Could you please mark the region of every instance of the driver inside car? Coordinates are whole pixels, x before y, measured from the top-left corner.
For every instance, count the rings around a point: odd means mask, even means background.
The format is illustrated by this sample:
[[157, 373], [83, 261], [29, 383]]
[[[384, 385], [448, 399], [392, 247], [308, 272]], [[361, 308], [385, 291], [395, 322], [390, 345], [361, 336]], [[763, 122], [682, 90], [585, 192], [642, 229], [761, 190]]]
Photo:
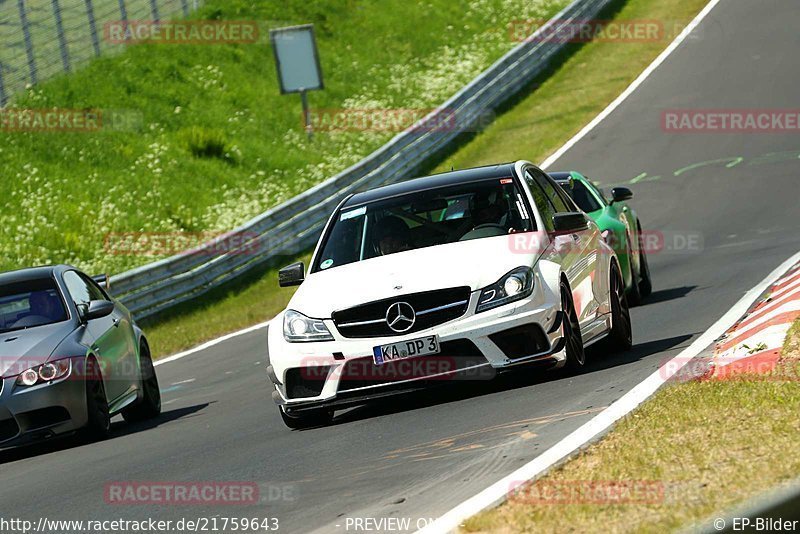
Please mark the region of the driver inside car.
[[389, 216], [382, 219], [379, 223], [376, 233], [377, 248], [380, 255], [385, 255], [403, 251], [409, 249], [409, 229], [406, 223], [400, 218], [396, 216]]
[[35, 326], [44, 322], [54, 322], [66, 319], [64, 310], [59, 301], [58, 297], [47, 291], [37, 291], [32, 293], [29, 298], [29, 305], [30, 313], [16, 322], [14, 327], [24, 327]]

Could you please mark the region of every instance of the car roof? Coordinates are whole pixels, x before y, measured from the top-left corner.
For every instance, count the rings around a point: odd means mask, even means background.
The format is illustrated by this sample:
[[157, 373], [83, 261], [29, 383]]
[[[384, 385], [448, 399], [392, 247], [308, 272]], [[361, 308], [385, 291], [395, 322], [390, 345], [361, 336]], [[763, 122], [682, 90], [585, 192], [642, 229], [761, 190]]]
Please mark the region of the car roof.
[[26, 268], [0, 273], [0, 285], [52, 277], [56, 274], [70, 268], [65, 265], [49, 265], [47, 266], [41, 266]]
[[465, 183], [495, 178], [505, 178], [515, 176], [514, 169], [515, 163], [506, 163], [487, 166], [447, 172], [424, 177], [420, 177], [355, 194], [344, 202], [343, 208], [348, 208], [403, 195], [410, 193]]

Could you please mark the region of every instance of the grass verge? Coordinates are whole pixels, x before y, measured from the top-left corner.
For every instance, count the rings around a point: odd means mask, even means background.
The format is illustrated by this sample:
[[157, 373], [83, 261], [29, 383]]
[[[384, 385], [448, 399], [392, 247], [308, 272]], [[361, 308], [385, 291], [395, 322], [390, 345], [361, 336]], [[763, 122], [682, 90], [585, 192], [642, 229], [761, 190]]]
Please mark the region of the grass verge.
[[[683, 528], [737, 505], [781, 483], [794, 480], [800, 471], [800, 421], [796, 418], [800, 407], [800, 389], [797, 384], [800, 368], [800, 322], [798, 318], [787, 336], [782, 357], [774, 371], [768, 375], [742, 375], [727, 380], [699, 381], [668, 385], [635, 411], [623, 419], [605, 438], [496, 509], [481, 513], [468, 520], [462, 529], [468, 532], [587, 532], [601, 528], [607, 532], [661, 532]], [[617, 488], [649, 490], [649, 494], [628, 493], [628, 501], [618, 498]], [[554, 495], [572, 496], [571, 502]]]
[[[99, 58], [71, 74], [58, 76], [15, 96], [0, 116], [0, 195], [3, 199], [0, 270], [50, 263], [68, 262], [87, 271], [118, 273], [180, 250], [182, 241], [209, 240], [349, 167], [397, 134], [391, 110], [405, 110], [410, 118], [441, 103], [513, 46], [507, 26], [515, 18], [547, 18], [569, 0], [427, 0], [423, 3], [398, 0], [284, 0], [277, 2], [241, 0], [208, 0], [192, 17], [199, 20], [252, 21], [261, 29], [256, 43], [173, 44], [156, 42], [116, 45], [120, 52]], [[314, 23], [326, 89], [309, 93], [310, 106], [322, 123], [312, 141], [304, 135], [299, 95], [280, 95], [268, 28]], [[100, 110], [104, 121], [100, 127], [70, 131], [58, 121], [36, 132], [22, 126], [36, 111]], [[375, 123], [358, 124], [359, 110], [374, 109]], [[0, 39], [0, 58], [13, 47]], [[323, 129], [335, 116], [342, 129]], [[137, 10], [131, 17], [138, 20], [151, 18]], [[147, 244], [153, 233], [161, 245]], [[103, 1], [104, 10], [118, 3]]]
[[[524, 158], [539, 162], [559, 147], [610, 103], [670, 42], [674, 34], [686, 25], [705, 4], [705, 0], [618, 0], [600, 17], [618, 21], [631, 20], [660, 20], [664, 29], [663, 38], [655, 42], [631, 43], [597, 42], [570, 45], [528, 89], [505, 106], [494, 123], [477, 136], [464, 138], [462, 144], [443, 160], [436, 170], [448, 170], [451, 165], [461, 168], [505, 160]], [[291, 296], [291, 291], [277, 289], [276, 272], [270, 269], [263, 277], [253, 276], [248, 279], [249, 284], [240, 282], [204, 296], [145, 323], [157, 354], [166, 355], [240, 328], [269, 318], [282, 308]], [[219, 318], [210, 323], [209, 317]]]

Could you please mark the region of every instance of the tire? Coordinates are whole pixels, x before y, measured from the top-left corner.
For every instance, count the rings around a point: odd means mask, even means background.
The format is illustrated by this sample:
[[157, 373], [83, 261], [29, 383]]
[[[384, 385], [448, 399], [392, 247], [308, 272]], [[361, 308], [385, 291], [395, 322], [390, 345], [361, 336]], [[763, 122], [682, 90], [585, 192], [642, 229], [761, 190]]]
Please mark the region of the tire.
[[638, 285], [640, 296], [644, 298], [649, 296], [652, 292], [652, 286], [649, 265], [647, 261], [647, 256], [645, 252], [641, 237], [641, 228], [638, 224], [639, 244], [640, 265], [639, 274], [639, 281]]
[[94, 359], [89, 359], [86, 364], [85, 382], [86, 390], [87, 424], [80, 432], [82, 437], [88, 441], [97, 441], [107, 438], [110, 432], [110, 416], [108, 402], [101, 372], [97, 363]]
[[141, 372], [140, 381], [140, 385], [142, 394], [140, 399], [132, 405], [122, 410], [122, 415], [126, 422], [130, 423], [134, 423], [155, 418], [159, 416], [161, 412], [161, 398], [159, 386], [149, 349], [146, 344], [142, 344], [140, 351], [140, 368]]
[[638, 281], [637, 274], [634, 270], [634, 264], [633, 260], [634, 252], [629, 236], [627, 239], [627, 253], [629, 269], [631, 276], [631, 287], [627, 289], [627, 299], [629, 305], [634, 306], [641, 304], [642, 298]]
[[563, 324], [563, 328], [565, 341], [566, 361], [565, 365], [568, 370], [574, 372], [580, 370], [585, 366], [586, 358], [578, 320], [571, 291], [565, 281], [561, 281], [561, 296], [562, 312], [564, 313]]
[[286, 413], [283, 407], [279, 407], [279, 411], [284, 424], [289, 428], [295, 430], [299, 430], [317, 427], [327, 426], [332, 422], [334, 414], [333, 410], [322, 409], [295, 415], [290, 415]]
[[612, 325], [607, 339], [609, 348], [614, 351], [624, 351], [629, 350], [632, 346], [632, 332], [630, 314], [626, 296], [624, 289], [624, 283], [618, 265], [612, 263], [610, 282], [611, 319]]

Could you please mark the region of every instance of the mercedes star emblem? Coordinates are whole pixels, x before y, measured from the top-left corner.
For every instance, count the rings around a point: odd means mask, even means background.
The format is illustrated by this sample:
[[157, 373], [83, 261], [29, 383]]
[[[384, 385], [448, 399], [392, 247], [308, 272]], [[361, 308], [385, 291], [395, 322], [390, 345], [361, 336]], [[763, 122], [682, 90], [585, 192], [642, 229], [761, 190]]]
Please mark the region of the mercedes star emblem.
[[386, 317], [386, 321], [390, 329], [398, 333], [406, 332], [414, 326], [416, 318], [415, 312], [412, 306], [406, 302], [398, 302], [391, 305], [387, 310]]

